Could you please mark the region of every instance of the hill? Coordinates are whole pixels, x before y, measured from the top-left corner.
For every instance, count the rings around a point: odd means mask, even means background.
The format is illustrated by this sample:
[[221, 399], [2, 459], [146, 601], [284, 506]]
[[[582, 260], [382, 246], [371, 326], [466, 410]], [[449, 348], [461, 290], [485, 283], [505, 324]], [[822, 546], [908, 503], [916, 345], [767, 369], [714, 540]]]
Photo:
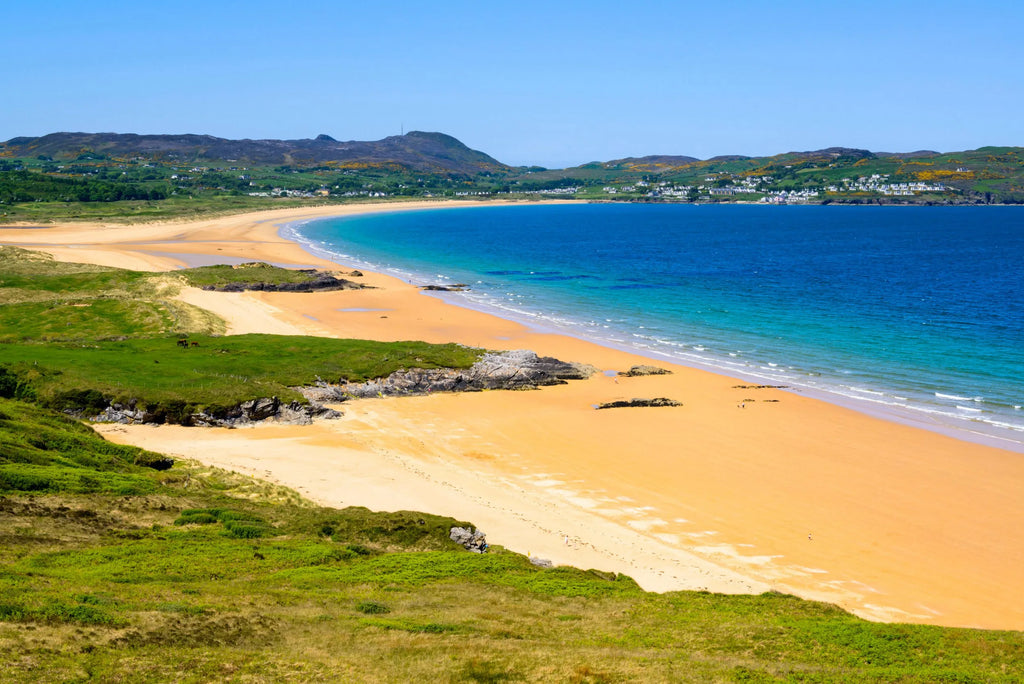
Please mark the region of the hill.
[[197, 217], [295, 205], [408, 198], [537, 199], [550, 196], [593, 201], [719, 203], [723, 202], [947, 205], [1024, 203], [1024, 147], [989, 147], [956, 152], [877, 152], [847, 146], [755, 157], [728, 153], [703, 160], [687, 155], [652, 155], [591, 162], [570, 168], [510, 167], [446, 134], [415, 131], [374, 141], [339, 141], [326, 134], [302, 140], [232, 140], [206, 135], [145, 135], [102, 133], [53, 133], [38, 137], [17, 137], [0, 144], [0, 223], [42, 223], [57, 220], [148, 221]]
[[770, 156], [719, 155], [705, 160], [679, 155], [656, 155], [591, 162], [570, 168], [513, 174], [510, 188], [574, 188], [574, 196], [580, 199], [600, 199], [660, 201], [893, 204], [1018, 204], [1024, 201], [1024, 147], [985, 147], [974, 150], [943, 153], [925, 150], [903, 153], [880, 152], [848, 147], [830, 147], [825, 149], [786, 152]]
[[288, 140], [232, 140], [206, 135], [147, 135], [104, 133], [80, 133], [59, 132], [37, 137], [17, 137], [0, 144], [0, 156], [17, 157], [47, 157], [54, 160], [148, 159], [152, 161], [202, 163], [227, 161], [256, 165], [277, 165], [300, 166], [334, 165], [340, 167], [390, 167], [430, 173], [454, 173], [471, 175], [486, 172], [508, 171], [509, 167], [483, 153], [469, 148], [455, 138], [441, 133], [413, 131], [403, 135], [391, 136], [378, 141], [353, 141], [341, 142], [322, 134], [312, 139]]

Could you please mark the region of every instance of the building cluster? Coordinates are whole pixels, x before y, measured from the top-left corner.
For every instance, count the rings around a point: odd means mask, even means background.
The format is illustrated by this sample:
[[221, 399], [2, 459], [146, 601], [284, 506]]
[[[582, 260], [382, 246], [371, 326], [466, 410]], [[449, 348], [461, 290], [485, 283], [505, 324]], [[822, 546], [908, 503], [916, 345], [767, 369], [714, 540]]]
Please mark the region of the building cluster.
[[[291, 190], [275, 187], [269, 191], [253, 192], [246, 193], [248, 196], [257, 197], [286, 197], [309, 198], [324, 197], [330, 194], [327, 189], [321, 189], [314, 191]], [[345, 193], [345, 196], [362, 196], [381, 197], [386, 195], [383, 193], [369, 193], [366, 191]]]
[[931, 184], [919, 181], [915, 182], [888, 183], [889, 174], [874, 174], [856, 179], [843, 178], [839, 184], [830, 185], [825, 188], [828, 192], [834, 193], [845, 192], [874, 192], [894, 196], [912, 196], [919, 192], [942, 192], [946, 190], [945, 186], [940, 183]]
[[888, 175], [876, 174], [855, 179], [844, 178], [832, 184], [816, 187], [782, 189], [772, 186], [776, 179], [769, 175], [732, 177], [728, 174], [717, 174], [704, 177], [704, 183], [694, 186], [677, 184], [670, 182], [653, 182], [639, 181], [631, 185], [617, 186], [610, 185], [602, 188], [603, 192], [609, 195], [624, 193], [640, 193], [649, 198], [694, 198], [694, 191], [701, 196], [728, 197], [740, 195], [757, 195], [748, 199], [766, 203], [798, 203], [816, 200], [826, 193], [850, 193], [863, 192], [894, 196], [911, 196], [923, 192], [942, 192], [948, 190], [942, 183], [910, 182], [890, 183]]
[[817, 190], [805, 189], [791, 190], [767, 191], [763, 197], [758, 201], [762, 203], [779, 204], [804, 203], [818, 197], [819, 193]]

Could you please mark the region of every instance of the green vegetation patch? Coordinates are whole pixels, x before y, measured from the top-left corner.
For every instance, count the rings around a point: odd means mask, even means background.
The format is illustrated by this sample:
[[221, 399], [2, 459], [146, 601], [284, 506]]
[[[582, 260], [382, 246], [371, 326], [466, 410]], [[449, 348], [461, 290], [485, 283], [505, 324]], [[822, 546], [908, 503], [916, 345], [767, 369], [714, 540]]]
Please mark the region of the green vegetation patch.
[[301, 568], [280, 573], [280, 577], [288, 580], [300, 588], [333, 584], [374, 584], [380, 586], [398, 586], [419, 587], [427, 584], [454, 580], [510, 587], [529, 592], [549, 596], [579, 597], [638, 596], [644, 593], [632, 579], [622, 575], [582, 570], [570, 567], [538, 568], [521, 555], [508, 553], [469, 554], [434, 551], [397, 554], [386, 554], [364, 559], [359, 562], [330, 566]]
[[289, 269], [278, 267], [262, 262], [251, 262], [235, 266], [223, 265], [204, 266], [183, 270], [175, 273], [190, 285], [197, 287], [221, 286], [233, 283], [266, 283], [278, 285], [288, 283], [302, 283], [316, 280], [316, 271], [311, 269]]
[[199, 308], [173, 298], [180, 289], [180, 281], [172, 276], [56, 261], [46, 255], [14, 247], [0, 246], [0, 342], [23, 341], [82, 341], [158, 335], [168, 333], [219, 333], [225, 329], [223, 322]]
[[134, 335], [151, 335], [174, 329], [176, 321], [175, 310], [162, 303], [127, 299], [94, 299], [87, 302], [43, 302], [3, 305], [0, 309], [0, 342], [85, 340], [124, 337], [124, 331], [129, 331]]
[[5, 374], [48, 405], [63, 410], [93, 410], [113, 401], [155, 413], [166, 422], [183, 423], [191, 413], [204, 409], [215, 415], [250, 399], [277, 396], [283, 401], [304, 401], [300, 394], [289, 387], [313, 385], [319, 378], [330, 382], [359, 381], [386, 376], [397, 370], [411, 368], [467, 368], [478, 360], [483, 351], [452, 344], [436, 345], [419, 342], [380, 342], [312, 337], [251, 334], [225, 337], [191, 336], [189, 347], [180, 347], [177, 337], [166, 337], [97, 341], [86, 344], [61, 343], [37, 344], [13, 343], [2, 345]]
[[[342, 515], [321, 517], [313, 526], [312, 531], [331, 538], [336, 542], [344, 544], [356, 555], [370, 555], [361, 544], [367, 541], [377, 547], [393, 546], [411, 550], [451, 550], [460, 547], [448, 538], [453, 522], [451, 518], [409, 511], [385, 512], [375, 512], [363, 507], [347, 507]], [[456, 526], [471, 527], [471, 523], [459, 522]]]
[[0, 398], [0, 492], [40, 492], [103, 493], [123, 496], [144, 494], [153, 491], [156, 486], [148, 468], [135, 464], [154, 458], [167, 459], [134, 447], [117, 445], [107, 442], [90, 429], [61, 415], [43, 411], [20, 402]]
[[204, 525], [216, 523], [222, 523], [225, 533], [232, 538], [251, 539], [267, 536], [271, 533], [271, 527], [262, 519], [254, 514], [216, 508], [207, 509], [189, 509], [182, 511], [181, 515], [174, 521], [174, 525], [188, 525], [195, 524]]
[[113, 291], [130, 291], [151, 278], [153, 274], [102, 266], [58, 261], [48, 255], [11, 246], [0, 245], [0, 292], [12, 289], [33, 290], [58, 294], [64, 297], [86, 294], [94, 295], [107, 294]]
[[15, 622], [40, 622], [54, 624], [61, 623], [83, 625], [98, 625], [116, 627], [123, 625], [123, 621], [108, 611], [92, 605], [74, 604], [58, 601], [52, 601], [40, 606], [30, 606], [13, 602], [0, 602], [0, 621]]

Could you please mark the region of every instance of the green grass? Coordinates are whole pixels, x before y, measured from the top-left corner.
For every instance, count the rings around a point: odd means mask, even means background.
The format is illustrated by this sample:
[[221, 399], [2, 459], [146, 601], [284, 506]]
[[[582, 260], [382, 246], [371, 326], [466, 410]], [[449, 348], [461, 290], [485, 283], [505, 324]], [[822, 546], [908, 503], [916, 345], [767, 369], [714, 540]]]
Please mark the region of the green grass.
[[219, 333], [225, 330], [224, 322], [197, 307], [174, 299], [182, 282], [172, 275], [145, 273], [90, 265], [58, 262], [46, 255], [8, 246], [0, 246], [0, 342], [39, 340], [88, 340], [168, 333]]
[[[447, 538], [449, 528], [470, 523], [412, 511], [385, 513], [359, 508], [334, 509], [317, 506], [282, 488], [236, 474], [182, 462], [163, 472], [135, 465], [141, 450], [109, 444], [85, 427], [36, 406], [0, 398], [0, 444], [33, 445], [4, 455], [4, 465], [33, 464], [74, 473], [88, 472], [100, 486], [94, 490], [19, 491], [0, 485], [0, 668], [5, 682], [98, 681], [323, 681], [402, 682], [434, 679], [447, 682], [559, 681], [572, 682], [1018, 682], [1024, 675], [1024, 633], [868, 623], [831, 606], [773, 593], [756, 596], [726, 596], [704, 592], [644, 593], [626, 576], [567, 568], [540, 568], [494, 544], [487, 555], [468, 553]], [[152, 484], [146, 492], [124, 495], [113, 490], [127, 476]], [[232, 535], [231, 521], [260, 528], [260, 536]]]
[[0, 223], [35, 223], [44, 224], [59, 221], [92, 221], [101, 220], [114, 223], [135, 223], [174, 220], [183, 220], [263, 210], [316, 206], [332, 203], [322, 199], [265, 198], [241, 196], [190, 196], [184, 195], [157, 201], [74, 202], [29, 202], [3, 206], [0, 212]]
[[237, 266], [219, 265], [200, 267], [183, 270], [175, 274], [182, 278], [190, 285], [198, 287], [213, 286], [220, 286], [230, 283], [251, 283], [258, 282], [275, 284], [308, 282], [315, 279], [315, 275], [306, 270], [285, 269], [260, 262], [253, 262]]
[[417, 342], [380, 342], [311, 337], [252, 334], [222, 337], [192, 336], [188, 339], [199, 346], [183, 349], [177, 345], [177, 337], [141, 338], [74, 343], [9, 343], [2, 346], [2, 369], [29, 387], [42, 402], [60, 409], [99, 409], [108, 402], [128, 403], [134, 400], [140, 409], [155, 410], [161, 407], [173, 413], [202, 408], [215, 412], [254, 398], [277, 396], [283, 401], [303, 400], [291, 387], [314, 384], [319, 377], [330, 382], [359, 381], [381, 377], [403, 368], [468, 368], [483, 352], [453, 344], [440, 345]]
[[[295, 282], [310, 279], [309, 273], [261, 265], [238, 268], [219, 266], [190, 269], [170, 274], [155, 274], [60, 262], [26, 250], [0, 246], [0, 396], [34, 398], [56, 409], [97, 413], [110, 403], [130, 404], [154, 414], [158, 422], [187, 422], [190, 414], [203, 409], [217, 415], [250, 399], [276, 396], [283, 401], [305, 401], [292, 387], [314, 384], [319, 378], [330, 382], [367, 380], [409, 368], [469, 368], [482, 352], [455, 345], [434, 345], [418, 342], [377, 343], [369, 341], [271, 335], [211, 336], [225, 329], [222, 321], [201, 310], [173, 299], [183, 281], [204, 285], [259, 279], [266, 282]], [[190, 347], [182, 349], [177, 341], [188, 335]]]

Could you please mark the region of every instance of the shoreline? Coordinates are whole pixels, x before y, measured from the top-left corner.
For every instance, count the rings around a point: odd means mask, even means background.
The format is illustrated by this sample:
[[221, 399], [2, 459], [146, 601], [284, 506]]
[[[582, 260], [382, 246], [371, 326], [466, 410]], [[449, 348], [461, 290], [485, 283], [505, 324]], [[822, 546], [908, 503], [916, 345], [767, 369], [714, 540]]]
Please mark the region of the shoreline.
[[[143, 426], [102, 426], [107, 437], [277, 480], [329, 506], [362, 505], [377, 509], [416, 508], [472, 521], [489, 534], [490, 542], [566, 564], [626, 572], [647, 588], [755, 592], [772, 589], [832, 602], [867, 618], [1022, 630], [1024, 609], [1006, 604], [1024, 582], [1024, 533], [1014, 523], [1024, 515], [1019, 495], [1024, 466], [1019, 455], [876, 418], [799, 394], [760, 389], [745, 412], [737, 410], [751, 392], [736, 389], [732, 377], [660, 361], [675, 375], [615, 379], [601, 372], [589, 380], [527, 393], [487, 393], [348, 402], [342, 419], [305, 428], [270, 426], [235, 431]], [[534, 331], [519, 323], [449, 303], [386, 275], [366, 272], [365, 280], [379, 289], [319, 294], [188, 292], [189, 302], [208, 305], [228, 320], [231, 330], [455, 342], [491, 348], [523, 348], [608, 370], [624, 370], [647, 357], [559, 334]], [[488, 204], [425, 202], [273, 211], [194, 222], [129, 226], [67, 225], [0, 233], [3, 242], [54, 253], [59, 259], [169, 271], [200, 255], [340, 268], [277, 233], [280, 223], [345, 214]], [[681, 409], [630, 409], [594, 412], [593, 403], [633, 396], [668, 396], [684, 402]]]
[[[739, 363], [698, 350], [694, 352], [657, 348], [656, 344], [631, 341], [622, 330], [603, 336], [596, 330], [589, 330], [581, 322], [547, 316], [541, 311], [514, 306], [494, 295], [502, 291], [477, 295], [475, 287], [465, 291], [437, 291], [425, 293], [454, 305], [471, 309], [521, 324], [535, 332], [566, 335], [599, 345], [638, 355], [659, 363], [670, 363], [698, 369], [751, 383], [784, 386], [787, 391], [848, 408], [868, 415], [975, 443], [1024, 454], [1024, 427], [1006, 421], [1017, 416], [1018, 410], [1011, 417], [999, 413], [983, 419], [972, 418], [959, 406], [953, 407], [932, 401], [929, 395], [916, 393], [913, 388], [895, 388], [862, 382], [860, 387], [845, 385], [842, 377], [826, 377], [823, 382], [820, 373], [794, 371], [779, 373], [763, 365], [791, 367], [783, 358], [766, 358], [753, 362]], [[310, 253], [332, 262], [342, 262], [360, 269], [389, 275], [409, 283], [447, 285], [455, 281], [422, 269], [404, 269], [370, 261], [358, 254], [337, 252], [302, 234], [302, 227], [318, 219], [281, 223], [278, 233], [285, 238], [296, 242]]]

